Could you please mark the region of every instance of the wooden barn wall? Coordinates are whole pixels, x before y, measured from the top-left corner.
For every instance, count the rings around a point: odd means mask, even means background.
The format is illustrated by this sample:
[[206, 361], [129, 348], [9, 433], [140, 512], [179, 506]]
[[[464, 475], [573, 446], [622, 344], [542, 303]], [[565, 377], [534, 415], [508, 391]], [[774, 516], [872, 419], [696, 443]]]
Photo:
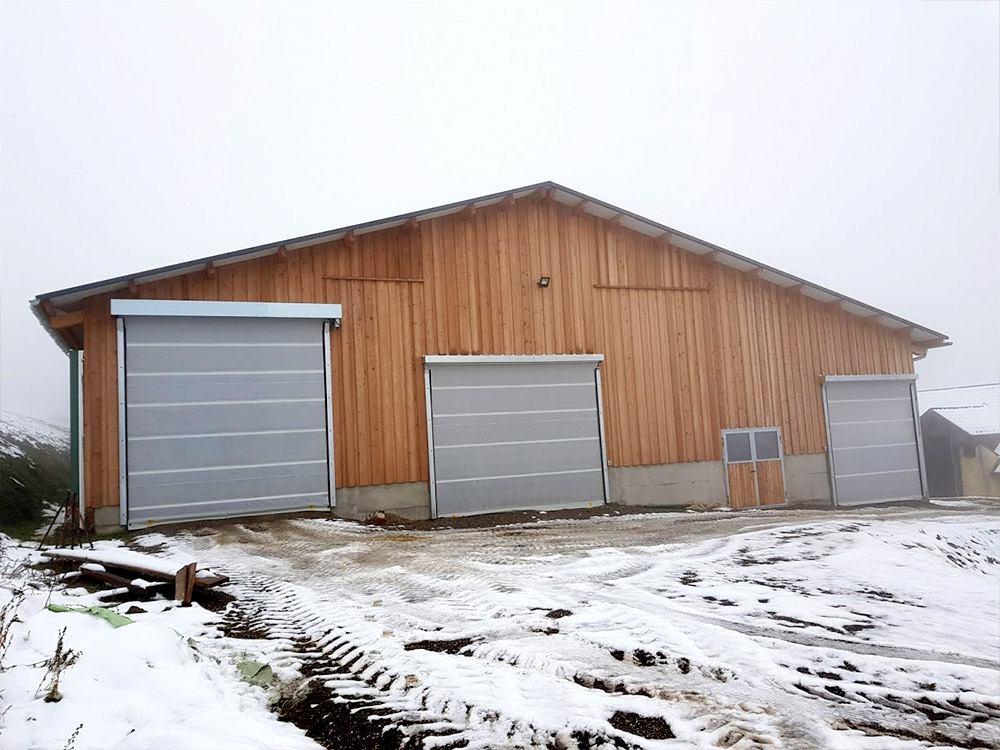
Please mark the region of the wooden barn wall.
[[[608, 458], [612, 465], [623, 466], [720, 459], [721, 428], [780, 425], [786, 454], [824, 452], [825, 430], [820, 391], [822, 374], [912, 373], [909, 337], [769, 283], [555, 203], [526, 201], [425, 221], [412, 230], [403, 227], [293, 251], [137, 286], [132, 293], [139, 298], [342, 303], [343, 328], [331, 333], [337, 482], [340, 487], [427, 480], [423, 354], [507, 354], [604, 353], [603, 381]], [[88, 505], [115, 505], [118, 501], [116, 339], [108, 295], [89, 299], [85, 305], [85, 421]], [[546, 290], [536, 285], [543, 274], [553, 280]]]

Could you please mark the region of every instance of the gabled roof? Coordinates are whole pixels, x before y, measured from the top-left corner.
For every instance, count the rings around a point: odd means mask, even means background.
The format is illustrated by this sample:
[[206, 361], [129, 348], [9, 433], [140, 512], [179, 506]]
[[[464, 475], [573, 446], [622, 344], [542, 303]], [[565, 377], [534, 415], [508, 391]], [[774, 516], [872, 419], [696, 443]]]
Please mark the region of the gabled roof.
[[918, 391], [918, 401], [921, 414], [933, 411], [950, 422], [969, 435], [987, 435], [1000, 434], [1000, 383]]
[[276, 253], [282, 248], [291, 251], [339, 239], [350, 233], [359, 235], [400, 226], [412, 220], [421, 221], [460, 212], [470, 205], [481, 208], [498, 203], [509, 197], [517, 199], [545, 191], [549, 199], [602, 219], [616, 218], [621, 226], [652, 237], [668, 236], [671, 244], [698, 255], [710, 255], [714, 261], [741, 271], [758, 270], [762, 279], [784, 287], [798, 287], [802, 294], [824, 303], [840, 302], [841, 309], [856, 316], [876, 319], [878, 323], [892, 329], [909, 329], [912, 343], [922, 347], [945, 346], [946, 335], [754, 260], [652, 220], [550, 181], [535, 184], [386, 218], [183, 262], [38, 295], [31, 303], [36, 316], [63, 349], [66, 343], [51, 328], [42, 307], [47, 306], [66, 312], [75, 311], [86, 297], [127, 288], [130, 283], [144, 283], [185, 274], [205, 268], [209, 264], [220, 266]]

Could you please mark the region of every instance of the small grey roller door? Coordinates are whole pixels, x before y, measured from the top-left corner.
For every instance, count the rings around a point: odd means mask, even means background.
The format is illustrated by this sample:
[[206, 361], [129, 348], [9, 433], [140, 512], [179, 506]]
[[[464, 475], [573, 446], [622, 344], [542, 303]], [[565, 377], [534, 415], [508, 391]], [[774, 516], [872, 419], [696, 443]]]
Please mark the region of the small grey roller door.
[[913, 380], [892, 378], [877, 379], [827, 378], [824, 387], [828, 424], [828, 436], [836, 502], [845, 505], [918, 498], [924, 495], [921, 465], [921, 454], [913, 398]]
[[324, 325], [322, 320], [204, 317], [128, 317], [125, 321], [125, 371], [127, 506], [129, 527], [180, 520], [306, 509], [329, 506], [329, 487]]
[[438, 517], [534, 508], [587, 507], [605, 502], [604, 477], [595, 360], [579, 362], [529, 362], [429, 365], [436, 510]]

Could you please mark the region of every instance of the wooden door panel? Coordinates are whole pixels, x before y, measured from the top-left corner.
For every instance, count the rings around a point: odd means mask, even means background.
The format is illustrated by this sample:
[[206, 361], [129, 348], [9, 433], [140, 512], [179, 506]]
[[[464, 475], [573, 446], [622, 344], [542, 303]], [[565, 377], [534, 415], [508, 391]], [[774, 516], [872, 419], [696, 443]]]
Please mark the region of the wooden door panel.
[[729, 484], [729, 495], [730, 507], [735, 508], [757, 507], [756, 491], [754, 475], [754, 463], [742, 463], [728, 464], [727, 469]]
[[782, 471], [782, 463], [779, 459], [775, 461], [759, 461], [756, 465], [757, 481], [761, 506], [785, 504], [785, 492]]

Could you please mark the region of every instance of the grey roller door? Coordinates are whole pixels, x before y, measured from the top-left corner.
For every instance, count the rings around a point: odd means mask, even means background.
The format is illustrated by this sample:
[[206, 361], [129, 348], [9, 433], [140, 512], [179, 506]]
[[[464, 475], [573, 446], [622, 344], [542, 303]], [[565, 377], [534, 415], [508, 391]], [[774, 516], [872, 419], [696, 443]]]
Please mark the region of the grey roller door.
[[511, 357], [509, 362], [465, 364], [444, 363], [428, 364], [431, 414], [431, 436], [436, 515], [440, 517], [533, 508], [584, 507], [605, 503], [605, 482], [598, 394], [597, 360], [593, 357], [579, 361], [532, 361]]
[[133, 529], [149, 523], [328, 507], [330, 503], [326, 364], [323, 320], [207, 317], [129, 317], [124, 320], [126, 464], [128, 526]]
[[921, 463], [922, 457], [914, 400], [914, 380], [906, 377], [863, 378], [829, 376], [824, 383], [824, 395], [827, 415], [829, 449], [835, 501], [840, 505], [847, 505], [918, 498], [924, 495], [924, 482]]

